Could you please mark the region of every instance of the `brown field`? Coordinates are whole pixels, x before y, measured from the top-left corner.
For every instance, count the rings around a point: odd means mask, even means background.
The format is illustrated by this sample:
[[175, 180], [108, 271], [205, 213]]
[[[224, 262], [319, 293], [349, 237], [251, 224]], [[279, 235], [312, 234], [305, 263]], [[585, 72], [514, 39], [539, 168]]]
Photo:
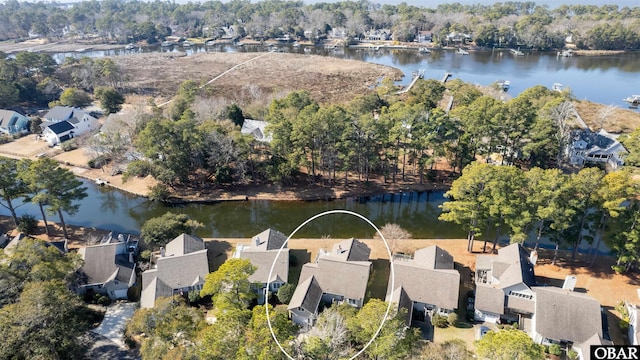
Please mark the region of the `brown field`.
[[631, 110], [618, 107], [602, 121], [601, 112], [605, 110], [609, 105], [595, 103], [587, 101], [576, 101], [575, 104], [576, 109], [587, 125], [594, 131], [598, 131], [602, 127], [607, 131], [611, 133], [629, 133], [636, 129], [640, 126], [640, 114], [636, 111]]
[[189, 56], [163, 53], [151, 53], [128, 55], [113, 57], [114, 61], [121, 67], [127, 80], [126, 85], [132, 92], [166, 98], [174, 95], [184, 80], [193, 80], [203, 85], [227, 71], [233, 69], [205, 87], [208, 94], [227, 98], [231, 101], [240, 102], [254, 98], [259, 95], [279, 94], [301, 89], [307, 89], [318, 102], [345, 102], [356, 95], [365, 93], [383, 77], [398, 79], [402, 76], [400, 70], [386, 66], [357, 61], [310, 55], [304, 55], [285, 53], [211, 53], [197, 53]]

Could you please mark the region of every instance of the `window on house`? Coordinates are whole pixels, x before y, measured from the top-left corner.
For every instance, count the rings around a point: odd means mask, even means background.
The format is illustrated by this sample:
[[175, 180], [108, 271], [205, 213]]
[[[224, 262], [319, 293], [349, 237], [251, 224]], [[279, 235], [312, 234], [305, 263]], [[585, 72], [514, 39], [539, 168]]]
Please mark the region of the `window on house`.
[[348, 298], [347, 297], [347, 302], [349, 305], [356, 306], [358, 305], [358, 301], [354, 299]]

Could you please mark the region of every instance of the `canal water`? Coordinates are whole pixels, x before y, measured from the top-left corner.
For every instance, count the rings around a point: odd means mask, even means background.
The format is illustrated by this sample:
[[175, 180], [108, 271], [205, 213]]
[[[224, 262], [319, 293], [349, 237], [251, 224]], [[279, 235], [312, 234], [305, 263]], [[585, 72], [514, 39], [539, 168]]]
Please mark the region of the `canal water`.
[[[73, 216], [66, 216], [68, 224], [101, 228], [137, 234], [141, 226], [148, 219], [159, 216], [168, 211], [186, 214], [205, 225], [197, 233], [204, 237], [249, 237], [271, 227], [288, 234], [308, 218], [321, 212], [333, 209], [345, 209], [357, 212], [367, 217], [379, 227], [389, 222], [394, 222], [411, 232], [414, 238], [463, 238], [467, 235], [459, 226], [438, 221], [439, 205], [446, 201], [442, 192], [389, 194], [376, 196], [328, 201], [303, 202], [299, 201], [268, 201], [224, 202], [209, 204], [192, 204], [168, 206], [85, 181], [89, 194], [81, 203], [80, 211]], [[532, 54], [516, 57], [507, 52], [490, 51], [459, 55], [451, 51], [435, 51], [423, 56], [416, 51], [348, 49], [337, 51], [314, 46], [309, 52], [299, 48], [287, 48], [286, 51], [346, 58], [388, 65], [401, 69], [406, 76], [401, 83], [407, 84], [413, 71], [424, 68], [426, 78], [440, 79], [445, 72], [452, 72], [454, 78], [485, 85], [501, 79], [512, 81], [509, 93], [514, 96], [533, 85], [549, 86], [558, 81], [571, 89], [577, 98], [624, 107], [620, 99], [640, 92], [640, 53], [611, 56], [576, 56], [568, 58], [557, 57], [553, 54]], [[370, 237], [374, 235], [369, 226], [353, 217], [331, 215], [314, 221], [299, 232], [299, 237], [314, 237], [329, 236], [333, 238], [358, 237]], [[267, 48], [246, 46], [238, 48], [229, 45], [213, 47], [197, 46], [186, 49], [180, 47], [164, 48], [142, 48], [131, 51], [118, 50], [55, 54], [54, 58], [60, 62], [67, 56], [115, 56], [132, 52], [167, 51], [188, 53], [215, 51], [263, 51]], [[19, 214], [28, 213], [40, 218], [38, 209], [26, 203], [17, 210]], [[0, 214], [8, 216], [8, 211], [0, 206]], [[54, 215], [50, 220], [59, 221]]]

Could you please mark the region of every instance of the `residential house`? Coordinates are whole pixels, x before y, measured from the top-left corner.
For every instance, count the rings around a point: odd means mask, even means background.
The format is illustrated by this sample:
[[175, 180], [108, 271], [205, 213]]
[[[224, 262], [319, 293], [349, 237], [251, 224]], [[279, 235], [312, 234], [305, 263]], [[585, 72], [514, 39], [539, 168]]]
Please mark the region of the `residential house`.
[[116, 236], [112, 233], [102, 240], [100, 244], [89, 246], [79, 249], [78, 252], [84, 261], [84, 264], [80, 270], [82, 283], [78, 288], [78, 293], [82, 295], [94, 293], [108, 296], [111, 300], [122, 299], [127, 299], [127, 293], [129, 288], [135, 284], [136, 280], [136, 264], [134, 256], [137, 250], [137, 240], [133, 240], [130, 235], [125, 239], [123, 235]]
[[640, 310], [636, 305], [625, 302], [625, 306], [629, 315], [629, 322], [628, 337], [630, 345], [640, 345]]
[[[254, 284], [253, 288], [258, 296], [258, 304], [264, 304], [265, 300], [265, 288], [270, 292], [275, 292], [288, 281], [289, 263], [289, 249], [286, 245], [287, 236], [278, 231], [272, 229], [268, 229], [253, 237], [251, 243], [242, 244], [238, 244], [233, 256], [236, 258], [242, 258], [249, 259], [257, 269], [248, 279]], [[273, 271], [270, 278], [269, 275], [273, 266]], [[283, 245], [286, 246], [280, 251]]]
[[531, 287], [536, 285], [534, 270], [534, 265], [530, 259], [529, 253], [519, 244], [512, 244], [505, 247], [500, 248], [497, 255], [477, 255], [476, 260], [476, 268], [475, 279], [476, 285], [474, 318], [479, 321], [512, 323], [516, 322], [522, 325], [529, 322], [534, 311], [534, 294]]
[[346, 39], [348, 35], [348, 33], [346, 29], [342, 28], [334, 28], [330, 30], [329, 30], [327, 34], [329, 39]]
[[244, 119], [243, 124], [241, 129], [241, 133], [247, 135], [253, 135], [254, 139], [261, 142], [270, 143], [272, 140], [272, 134], [266, 132], [266, 128], [269, 122], [264, 121], [248, 119]]
[[[9, 241], [7, 242], [8, 238], [5, 240], [6, 244], [3, 248], [4, 255], [11, 256], [14, 250], [23, 239], [27, 237], [27, 235], [23, 233], [19, 233]], [[66, 239], [60, 241], [45, 241], [44, 244], [47, 247], [53, 247], [57, 249], [62, 254], [68, 253], [68, 244]]]
[[209, 272], [207, 251], [203, 240], [195, 236], [182, 234], [166, 245], [166, 248], [161, 248], [159, 256], [154, 259], [155, 263], [152, 268], [143, 272], [142, 277], [142, 290], [140, 304], [141, 308], [153, 308], [156, 298], [177, 295], [186, 295], [190, 290], [200, 291]]
[[371, 30], [367, 32], [365, 32], [364, 36], [364, 40], [373, 41], [387, 41], [391, 39], [391, 31], [388, 29], [374, 29], [376, 30]]
[[586, 129], [575, 130], [572, 134], [572, 139], [566, 151], [571, 165], [582, 166], [588, 163], [601, 163], [605, 164], [612, 169], [616, 169], [624, 164], [624, 160], [628, 152], [620, 142], [618, 142], [616, 136], [607, 132], [603, 129], [595, 133], [586, 128]]
[[335, 244], [330, 253], [321, 249], [314, 263], [307, 263], [302, 268], [298, 284], [288, 307], [293, 323], [303, 326], [313, 326], [318, 315], [320, 305], [345, 302], [353, 307], [361, 307], [363, 304], [371, 267], [369, 259], [370, 251], [369, 247], [361, 241], [352, 238]]
[[18, 134], [24, 134], [29, 132], [29, 119], [25, 116], [15, 111], [11, 110], [0, 109], [0, 133], [12, 136]]
[[418, 31], [416, 35], [415, 41], [419, 43], [431, 43], [433, 40], [433, 33], [430, 31]]
[[55, 106], [43, 116], [44, 120], [45, 120], [41, 126], [45, 128], [55, 123], [66, 121], [74, 127], [73, 134], [71, 137], [77, 136], [99, 129], [98, 120], [87, 112], [81, 109], [65, 106]]
[[386, 301], [395, 303], [400, 308], [404, 308], [408, 310], [407, 323], [410, 326], [414, 319], [424, 321], [430, 319], [432, 315], [437, 314], [446, 315], [454, 311], [458, 306], [458, 302], [460, 282], [460, 274], [454, 267], [453, 257], [447, 252], [436, 245], [417, 250], [412, 258], [404, 256], [394, 256], [394, 276], [392, 288], [392, 280], [390, 276], [387, 290]]
[[535, 311], [531, 321], [530, 335], [535, 342], [541, 344], [550, 344], [554, 343], [573, 348], [579, 353], [581, 359], [590, 359], [589, 352], [589, 345], [610, 345], [611, 343], [608, 332], [603, 326], [605, 316], [598, 301], [586, 294], [556, 287], [534, 287], [535, 297]]
[[48, 144], [52, 146], [74, 138], [76, 134], [75, 132], [76, 130], [74, 126], [67, 120], [46, 125], [45, 125], [41, 135]]

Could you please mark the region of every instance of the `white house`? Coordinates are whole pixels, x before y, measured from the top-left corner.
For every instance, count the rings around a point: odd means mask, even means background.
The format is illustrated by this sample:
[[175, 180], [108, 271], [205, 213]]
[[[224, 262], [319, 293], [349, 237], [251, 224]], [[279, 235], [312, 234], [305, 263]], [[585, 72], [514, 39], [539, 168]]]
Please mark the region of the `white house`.
[[[93, 131], [99, 128], [98, 120], [82, 109], [64, 106], [56, 106], [43, 116], [45, 120], [41, 126], [43, 127], [43, 135], [45, 139], [49, 144], [54, 145], [85, 133]], [[46, 130], [55, 124], [67, 122], [69, 124], [54, 126], [54, 129]], [[67, 129], [71, 125], [74, 129]]]
[[592, 132], [588, 129], [581, 129], [573, 132], [571, 141], [566, 151], [570, 164], [579, 166], [583, 166], [587, 163], [604, 163], [612, 169], [616, 169], [624, 164], [624, 160], [628, 152], [620, 142], [618, 142], [615, 135], [609, 133], [602, 129], [596, 133]]

